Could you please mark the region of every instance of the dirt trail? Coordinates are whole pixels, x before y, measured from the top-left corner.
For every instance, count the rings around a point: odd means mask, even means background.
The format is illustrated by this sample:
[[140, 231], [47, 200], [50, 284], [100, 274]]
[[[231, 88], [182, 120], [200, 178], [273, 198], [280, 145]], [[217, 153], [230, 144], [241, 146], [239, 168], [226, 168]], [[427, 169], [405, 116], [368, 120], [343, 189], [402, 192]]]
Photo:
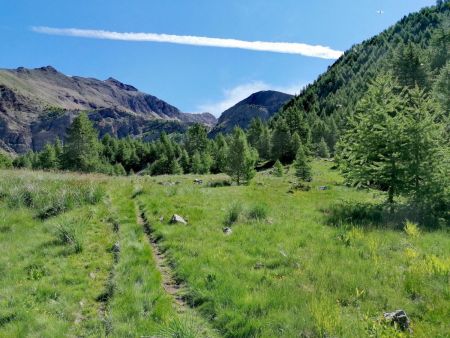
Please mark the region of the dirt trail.
[[183, 295], [186, 289], [184, 285], [177, 282], [174, 277], [174, 274], [165, 255], [159, 247], [155, 238], [152, 233], [152, 229], [150, 223], [149, 223], [141, 206], [136, 206], [137, 216], [137, 220], [139, 225], [143, 226], [145, 232], [149, 240], [156, 266], [160, 272], [162, 277], [162, 285], [165, 291], [173, 297], [177, 312], [185, 312], [190, 306], [184, 301]]

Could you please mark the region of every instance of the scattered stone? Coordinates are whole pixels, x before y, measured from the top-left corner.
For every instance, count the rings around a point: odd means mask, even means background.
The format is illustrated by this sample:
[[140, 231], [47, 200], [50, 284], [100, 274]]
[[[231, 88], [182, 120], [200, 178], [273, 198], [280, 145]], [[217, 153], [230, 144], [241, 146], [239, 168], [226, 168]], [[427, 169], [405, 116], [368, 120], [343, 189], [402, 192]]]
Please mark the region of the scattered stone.
[[187, 221], [182, 217], [180, 215], [174, 214], [171, 219], [170, 222], [170, 223], [174, 224], [175, 223], [180, 223], [186, 225], [187, 225]]
[[173, 186], [177, 184], [174, 182], [160, 182], [157, 184], [164, 186]]
[[254, 269], [261, 269], [265, 267], [265, 265], [261, 262], [257, 262], [254, 267]]
[[164, 221], [164, 217], [162, 215], [160, 218], [159, 216], [159, 221], [162, 222]]
[[199, 184], [199, 185], [203, 184], [203, 180], [201, 179], [194, 179], [194, 184]]
[[223, 229], [223, 233], [227, 235], [230, 235], [232, 233], [232, 229], [229, 227], [224, 227]]
[[395, 310], [397, 311], [384, 313], [384, 319], [388, 321], [392, 324], [397, 324], [399, 328], [403, 331], [411, 329], [409, 327], [410, 321], [405, 312], [406, 311], [400, 310]]
[[120, 244], [121, 243], [117, 242], [112, 246], [111, 251], [111, 252], [115, 253], [119, 253], [120, 251]]
[[91, 279], [95, 279], [96, 277], [95, 273], [94, 272], [90, 272], [89, 275], [89, 276]]
[[327, 186], [319, 186], [319, 190], [323, 191], [328, 190], [329, 190], [329, 187]]

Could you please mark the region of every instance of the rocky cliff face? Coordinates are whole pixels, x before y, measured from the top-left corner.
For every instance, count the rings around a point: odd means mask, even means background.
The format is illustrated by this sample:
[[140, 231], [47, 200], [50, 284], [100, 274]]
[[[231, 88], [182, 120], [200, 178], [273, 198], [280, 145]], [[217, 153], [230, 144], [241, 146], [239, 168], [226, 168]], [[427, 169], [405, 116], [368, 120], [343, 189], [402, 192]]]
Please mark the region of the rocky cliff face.
[[255, 93], [222, 113], [216, 125], [210, 132], [210, 136], [214, 136], [221, 132], [224, 133], [230, 133], [236, 125], [244, 129], [248, 128], [252, 119], [258, 117], [262, 119], [260, 120], [266, 121], [279, 111], [281, 107], [293, 97], [291, 95], [275, 91], [261, 91], [256, 93]]
[[38, 150], [42, 148], [45, 143], [53, 141], [57, 136], [63, 139], [66, 130], [75, 116], [82, 111], [87, 111], [90, 118], [98, 129], [101, 136], [106, 133], [119, 137], [123, 137], [128, 135], [150, 139], [157, 137], [162, 131], [171, 132], [184, 131], [190, 124], [198, 122], [211, 128], [216, 122], [215, 117], [208, 113], [198, 114], [189, 114], [183, 113], [173, 106], [151, 95], [139, 91], [134, 87], [112, 78], [103, 81], [91, 78], [76, 77], [68, 77], [50, 66], [34, 69], [28, 69], [21, 67], [14, 70], [0, 70], [0, 147], [9, 152], [22, 153], [31, 149]]

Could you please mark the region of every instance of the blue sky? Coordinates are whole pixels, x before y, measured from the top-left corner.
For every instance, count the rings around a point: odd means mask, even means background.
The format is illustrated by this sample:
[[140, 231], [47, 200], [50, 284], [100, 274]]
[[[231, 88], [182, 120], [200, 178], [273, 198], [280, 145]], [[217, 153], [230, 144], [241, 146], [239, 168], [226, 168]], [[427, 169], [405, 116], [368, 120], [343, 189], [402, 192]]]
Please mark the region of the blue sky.
[[409, 13], [434, 4], [434, 0], [319, 0], [315, 1], [293, 0], [104, 0], [42, 0], [38, 1], [20, 0], [3, 0], [0, 6], [0, 37], [2, 44], [0, 55], [0, 68], [35, 67], [51, 65], [68, 75], [77, 75], [105, 79], [111, 76], [167, 101], [186, 112], [210, 111], [217, 114], [255, 91], [269, 88], [293, 93], [299, 91], [304, 84], [314, 81], [334, 60], [317, 57], [275, 52], [154, 42], [121, 41], [46, 34], [33, 31], [32, 27], [72, 28], [118, 32], [132, 32], [195, 36], [252, 41], [299, 43], [326, 46], [335, 51], [344, 51], [353, 45], [382, 31]]

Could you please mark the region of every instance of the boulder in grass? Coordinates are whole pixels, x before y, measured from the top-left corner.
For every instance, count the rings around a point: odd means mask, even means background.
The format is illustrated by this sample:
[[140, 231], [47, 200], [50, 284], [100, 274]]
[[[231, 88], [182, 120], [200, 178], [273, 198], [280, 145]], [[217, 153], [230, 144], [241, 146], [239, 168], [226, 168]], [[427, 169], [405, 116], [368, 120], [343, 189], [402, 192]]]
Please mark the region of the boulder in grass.
[[170, 222], [170, 223], [174, 224], [179, 223], [186, 225], [187, 225], [187, 221], [182, 217], [180, 215], [174, 214], [171, 219]]
[[223, 233], [227, 235], [230, 235], [232, 233], [232, 229], [229, 227], [224, 227], [223, 229]]
[[194, 183], [196, 184], [200, 184], [199, 185], [203, 184], [203, 180], [201, 179], [194, 179]]
[[399, 328], [403, 331], [410, 330], [410, 326], [409, 328], [410, 321], [405, 312], [405, 311], [401, 310], [397, 310], [393, 312], [384, 313], [384, 319], [389, 322], [393, 324], [397, 324], [398, 328]]

